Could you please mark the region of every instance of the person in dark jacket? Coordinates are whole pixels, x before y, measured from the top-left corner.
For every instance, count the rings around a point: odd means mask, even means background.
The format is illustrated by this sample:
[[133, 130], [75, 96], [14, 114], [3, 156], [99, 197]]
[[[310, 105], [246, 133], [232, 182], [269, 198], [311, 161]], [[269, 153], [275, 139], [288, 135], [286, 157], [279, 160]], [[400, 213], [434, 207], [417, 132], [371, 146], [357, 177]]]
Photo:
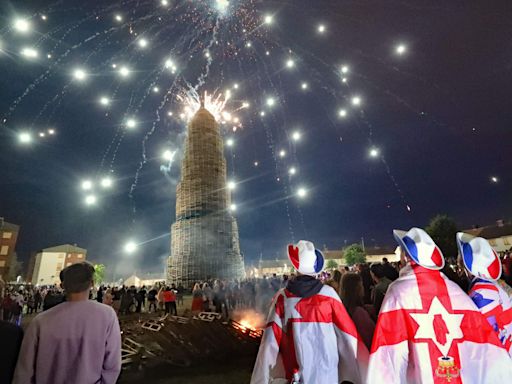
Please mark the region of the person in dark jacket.
[[379, 264], [372, 264], [370, 268], [371, 275], [374, 281], [375, 281], [375, 285], [372, 291], [372, 301], [374, 308], [375, 313], [375, 317], [377, 317], [379, 312], [386, 293], [389, 286], [392, 282], [390, 279], [385, 276], [384, 272], [383, 265]]
[[0, 320], [0, 338], [1, 342], [0, 355], [0, 384], [8, 384], [12, 382], [12, 380], [23, 336], [23, 332], [21, 328], [11, 323]]
[[396, 280], [399, 276], [399, 274], [397, 270], [391, 265], [386, 257], [382, 258], [382, 263], [384, 274], [388, 279], [392, 281]]

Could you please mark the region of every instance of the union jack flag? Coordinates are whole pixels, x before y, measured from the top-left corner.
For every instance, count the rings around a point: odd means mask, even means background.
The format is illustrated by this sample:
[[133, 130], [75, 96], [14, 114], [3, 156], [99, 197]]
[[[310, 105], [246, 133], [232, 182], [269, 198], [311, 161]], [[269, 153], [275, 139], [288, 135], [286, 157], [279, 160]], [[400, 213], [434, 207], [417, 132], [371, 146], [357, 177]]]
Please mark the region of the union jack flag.
[[497, 283], [480, 278], [475, 278], [472, 283], [469, 293], [469, 295], [480, 311], [487, 319], [497, 334], [500, 340], [508, 351], [512, 358], [512, 302], [507, 294]]

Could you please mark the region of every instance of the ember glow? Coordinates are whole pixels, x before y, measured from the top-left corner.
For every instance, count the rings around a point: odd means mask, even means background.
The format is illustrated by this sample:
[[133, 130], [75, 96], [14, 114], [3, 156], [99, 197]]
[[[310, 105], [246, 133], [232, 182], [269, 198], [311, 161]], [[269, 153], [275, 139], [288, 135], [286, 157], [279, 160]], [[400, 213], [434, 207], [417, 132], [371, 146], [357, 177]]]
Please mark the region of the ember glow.
[[237, 321], [241, 326], [247, 329], [252, 330], [262, 330], [265, 326], [265, 316], [257, 311], [250, 309], [244, 310], [235, 310], [232, 316], [233, 320]]

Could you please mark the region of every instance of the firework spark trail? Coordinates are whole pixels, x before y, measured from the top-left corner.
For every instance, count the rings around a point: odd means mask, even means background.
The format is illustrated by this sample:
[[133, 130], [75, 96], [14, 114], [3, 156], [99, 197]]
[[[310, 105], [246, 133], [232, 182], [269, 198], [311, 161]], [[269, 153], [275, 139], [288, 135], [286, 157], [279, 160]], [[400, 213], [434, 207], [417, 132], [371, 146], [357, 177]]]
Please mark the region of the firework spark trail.
[[142, 158], [135, 173], [134, 180], [130, 188], [129, 196], [132, 201], [133, 205], [132, 209], [135, 214], [136, 208], [133, 202], [133, 194], [137, 186], [139, 175], [147, 161], [148, 161], [146, 153], [146, 144], [149, 139], [156, 129], [159, 122], [161, 121], [160, 112], [164, 107], [167, 103], [169, 98], [172, 97], [174, 88], [176, 87], [177, 80], [175, 79], [171, 86], [169, 90], [161, 102], [156, 112], [156, 119], [153, 121], [151, 129], [147, 132], [142, 141]]
[[[276, 179], [281, 180], [281, 172], [278, 161], [277, 156], [275, 149], [275, 143], [273, 137], [272, 131], [265, 118], [261, 120], [261, 121], [266, 133], [267, 143], [271, 152], [274, 162], [275, 175]], [[282, 182], [283, 187], [282, 192], [284, 196], [285, 209], [286, 211], [288, 221], [290, 238], [294, 239], [295, 238], [293, 226], [288, 201], [289, 196], [288, 193], [288, 189], [285, 181]], [[265, 80], [270, 83], [272, 90], [277, 94], [277, 89], [274, 84], [269, 74], [269, 69], [266, 64], [266, 63], [263, 59], [262, 61], [264, 68], [263, 72], [266, 74]], [[265, 93], [261, 86], [264, 83], [263, 78], [261, 78], [258, 71], [256, 75], [258, 79], [257, 83], [261, 94]], [[274, 113], [272, 113], [271, 119], [273, 119], [275, 126], [279, 126], [278, 122], [274, 116]]]
[[[114, 146], [115, 142], [119, 140], [120, 136], [120, 135], [123, 131], [123, 128], [119, 125], [111, 141], [106, 150], [103, 154], [100, 165], [100, 169], [102, 169], [109, 153]], [[113, 93], [113, 97], [115, 98], [118, 92], [121, 85], [120, 81], [116, 87]], [[179, 77], [179, 74], [176, 74], [175, 79], [176, 82]], [[185, 37], [182, 37], [183, 43], [185, 42]], [[119, 147], [119, 143], [118, 142], [117, 148]]]
[[389, 166], [384, 156], [381, 156], [381, 160], [385, 167], [387, 173], [394, 186], [407, 210], [407, 211], [411, 212], [411, 208], [410, 206], [407, 202], [405, 195], [402, 190], [391, 171]]
[[208, 54], [207, 60], [207, 64], [205, 70], [199, 77], [196, 85], [194, 88], [196, 91], [201, 87], [203, 86], [210, 73], [210, 68], [213, 61], [213, 56], [210, 52], [210, 50], [217, 38], [217, 35], [220, 23], [220, 19], [217, 17], [215, 25], [213, 29], [212, 36], [211, 40], [207, 46], [206, 51]]
[[[52, 73], [52, 70], [59, 65], [61, 61], [69, 55], [73, 51], [79, 48], [81, 48], [82, 44], [77, 44], [71, 48], [66, 50], [64, 54], [59, 57], [48, 69], [26, 88], [24, 92], [17, 98], [14, 101], [9, 108], [9, 112], [4, 116], [4, 120], [10, 117], [20, 102], [33, 90], [41, 83], [49, 78]], [[59, 38], [54, 46], [49, 52], [53, 52], [59, 45], [64, 44], [64, 40], [68, 35], [85, 22], [93, 18], [89, 16], [75, 23]]]
[[[382, 155], [381, 159], [385, 167], [387, 176], [388, 176], [402, 202], [406, 205], [408, 211], [411, 211], [410, 207], [407, 203], [405, 195], [399, 184], [393, 174], [388, 163]], [[361, 121], [367, 128], [367, 139], [370, 146], [373, 146], [373, 126], [367, 117], [363, 109], [360, 109], [360, 120], [356, 121], [357, 126]], [[419, 114], [420, 112], [415, 109], [404, 100], [396, 95], [392, 94], [390, 90], [386, 90], [385, 93], [391, 96], [394, 96], [396, 101], [413, 111]], [[330, 68], [331, 66], [310, 53], [303, 50], [303, 53], [307, 55], [314, 60]], [[322, 88], [337, 100], [339, 100], [335, 90], [329, 87], [325, 86]], [[358, 76], [364, 78], [366, 81], [371, 83], [373, 87], [383, 91], [369, 80], [369, 79], [364, 76]], [[338, 72], [334, 69], [333, 74], [337, 77]], [[343, 94], [342, 98], [346, 101], [347, 97]], [[335, 126], [334, 122], [329, 117], [329, 119], [333, 124]]]

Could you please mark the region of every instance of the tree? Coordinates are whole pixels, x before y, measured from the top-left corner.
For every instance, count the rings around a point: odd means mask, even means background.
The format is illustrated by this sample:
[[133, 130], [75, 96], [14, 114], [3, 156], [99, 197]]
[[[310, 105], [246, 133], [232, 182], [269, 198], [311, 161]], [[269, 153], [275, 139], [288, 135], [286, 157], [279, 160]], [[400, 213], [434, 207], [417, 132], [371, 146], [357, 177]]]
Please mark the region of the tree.
[[105, 276], [105, 265], [103, 264], [95, 264], [94, 267], [94, 282], [96, 285], [100, 285], [104, 280]]
[[426, 231], [432, 238], [441, 250], [445, 258], [450, 257], [457, 257], [458, 250], [457, 249], [456, 242], [457, 224], [452, 218], [444, 214], [440, 214], [431, 219], [429, 225], [425, 229]]
[[345, 249], [343, 253], [345, 261], [349, 266], [360, 263], [365, 263], [366, 261], [366, 256], [364, 251], [361, 245], [357, 243], [355, 243], [345, 248]]
[[327, 262], [326, 267], [328, 269], [336, 269], [338, 267], [338, 263], [334, 260], [333, 259], [329, 259]]

